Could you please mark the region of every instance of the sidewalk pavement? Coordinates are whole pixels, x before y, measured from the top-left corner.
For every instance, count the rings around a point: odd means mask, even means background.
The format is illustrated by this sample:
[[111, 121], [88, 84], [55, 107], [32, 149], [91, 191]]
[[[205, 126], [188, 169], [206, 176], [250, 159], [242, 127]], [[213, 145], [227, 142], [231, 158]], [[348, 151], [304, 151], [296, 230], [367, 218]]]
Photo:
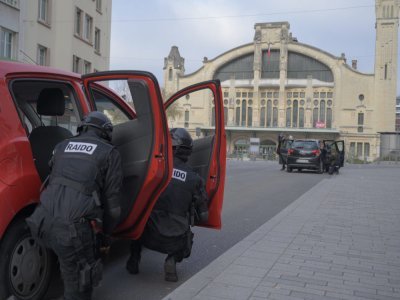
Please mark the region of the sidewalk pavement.
[[[163, 300], [181, 300], [194, 299], [198, 300], [249, 299], [253, 300], [270, 299], [380, 299], [389, 300], [400, 299], [400, 167], [383, 165], [353, 166], [342, 168], [340, 174], [324, 179], [318, 184], [269, 221], [226, 252], [167, 296]], [[303, 176], [293, 172], [292, 176]]]

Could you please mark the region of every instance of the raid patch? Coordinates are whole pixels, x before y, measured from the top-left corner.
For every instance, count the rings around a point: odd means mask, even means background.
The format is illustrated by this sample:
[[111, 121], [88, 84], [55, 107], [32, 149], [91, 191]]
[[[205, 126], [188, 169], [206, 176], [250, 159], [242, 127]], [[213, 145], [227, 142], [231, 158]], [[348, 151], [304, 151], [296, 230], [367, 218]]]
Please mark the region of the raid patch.
[[64, 152], [75, 153], [84, 153], [90, 155], [92, 155], [95, 150], [97, 147], [97, 145], [96, 144], [77, 142], [69, 142], [66, 147], [64, 151]]
[[177, 169], [173, 169], [172, 176], [172, 178], [185, 182], [186, 181], [187, 173], [187, 172]]

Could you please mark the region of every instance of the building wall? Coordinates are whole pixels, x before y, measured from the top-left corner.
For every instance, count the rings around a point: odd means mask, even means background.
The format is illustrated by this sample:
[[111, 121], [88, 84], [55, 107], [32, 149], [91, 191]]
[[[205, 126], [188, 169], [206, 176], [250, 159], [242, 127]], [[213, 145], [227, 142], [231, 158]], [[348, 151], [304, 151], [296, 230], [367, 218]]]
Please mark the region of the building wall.
[[[297, 138], [326, 138], [343, 139], [349, 156], [372, 160], [380, 155], [380, 132], [395, 130], [395, 102], [397, 75], [397, 47], [399, 0], [376, 0], [377, 23], [376, 28], [377, 37], [376, 41], [375, 74], [366, 74], [358, 71], [355, 62], [350, 67], [344, 55], [337, 57], [313, 46], [300, 43], [290, 33], [290, 24], [286, 22], [258, 23], [254, 26], [255, 32], [253, 42], [230, 50], [211, 60], [205, 58], [202, 67], [192, 74], [183, 75], [184, 66], [170, 78], [165, 74], [165, 91], [166, 97], [182, 88], [201, 81], [220, 78], [224, 95], [224, 103], [227, 114], [226, 129], [228, 133], [228, 152], [232, 152], [236, 141], [245, 137], [258, 137], [262, 139], [268, 136], [270, 141], [275, 141], [277, 133], [282, 132], [293, 134]], [[312, 64], [319, 64], [325, 68], [328, 75], [332, 74], [333, 79], [308, 71], [313, 77], [306, 72], [298, 78], [294, 78], [297, 71], [292, 69], [294, 56], [303, 57]], [[268, 99], [276, 111], [276, 121], [268, 125], [259, 118], [267, 111]], [[170, 64], [165, 66], [173, 69], [173, 62], [181, 58], [174, 48], [174, 56], [169, 55], [166, 59]], [[211, 105], [206, 108], [198, 107], [196, 114], [209, 114]], [[237, 64], [241, 64], [241, 71], [251, 73], [243, 78], [236, 78], [241, 76]], [[243, 123], [244, 111], [236, 112], [245, 106], [250, 107]], [[230, 74], [219, 72], [223, 70], [228, 70], [230, 66], [238, 72]], [[246, 55], [251, 55], [253, 59], [251, 69], [246, 61]], [[209, 118], [204, 118], [203, 128], [210, 127]], [[270, 77], [267, 73], [268, 67], [277, 71]], [[303, 122], [299, 123], [300, 109]], [[190, 115], [196, 110], [190, 108]], [[250, 112], [253, 118], [249, 123]], [[299, 112], [293, 115], [293, 111]]]
[[[7, 19], [0, 16], [0, 22], [18, 28], [19, 36], [19, 43], [16, 50], [16, 59], [23, 62], [41, 64], [58, 68], [69, 71], [73, 71], [73, 56], [75, 55], [81, 59], [81, 66], [79, 73], [109, 70], [111, 19], [111, 12], [112, 0], [87, 0], [83, 1], [75, 0], [68, 1], [46, 0], [31, 0], [29, 1], [20, 1], [18, 7], [18, 17], [15, 11], [12, 18], [8, 15]], [[91, 35], [90, 39], [86, 39], [77, 35], [75, 30], [76, 16], [76, 8], [82, 9], [82, 23], [86, 15], [92, 17]], [[95, 47], [95, 28], [100, 29], [100, 51], [96, 51]], [[39, 46], [45, 47], [47, 57], [44, 62], [39, 60]], [[46, 8], [45, 18], [40, 12], [40, 8], [43, 3]], [[91, 64], [89, 69], [85, 70], [84, 65], [84, 60]], [[101, 3], [101, 10], [96, 7], [97, 3]]]
[[[18, 54], [19, 38], [20, 25], [19, 22], [20, 17], [19, 2], [16, 0], [0, 0], [0, 37], [2, 37], [3, 30], [12, 32], [13, 34], [12, 48], [11, 59], [16, 59]], [[0, 50], [0, 59], [10, 59], [2, 56], [2, 52]]]

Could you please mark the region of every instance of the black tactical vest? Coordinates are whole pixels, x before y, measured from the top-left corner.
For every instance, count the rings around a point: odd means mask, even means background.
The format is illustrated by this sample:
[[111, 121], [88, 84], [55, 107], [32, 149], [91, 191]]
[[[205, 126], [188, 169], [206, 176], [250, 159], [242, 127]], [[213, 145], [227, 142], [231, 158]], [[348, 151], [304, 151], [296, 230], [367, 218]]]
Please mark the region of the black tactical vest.
[[57, 185], [66, 186], [87, 195], [93, 195], [96, 204], [100, 206], [100, 201], [98, 195], [101, 194], [101, 190], [103, 179], [105, 163], [109, 155], [113, 148], [113, 146], [98, 138], [85, 136], [79, 136], [64, 141], [57, 145], [54, 153], [52, 170], [49, 181], [49, 185]]

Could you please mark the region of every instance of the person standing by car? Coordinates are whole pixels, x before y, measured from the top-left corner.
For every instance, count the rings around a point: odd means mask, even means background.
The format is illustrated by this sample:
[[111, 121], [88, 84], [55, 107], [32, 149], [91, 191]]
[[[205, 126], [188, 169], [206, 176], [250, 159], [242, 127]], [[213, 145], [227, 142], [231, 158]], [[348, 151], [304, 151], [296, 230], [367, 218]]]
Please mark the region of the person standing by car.
[[319, 142], [320, 158], [323, 164], [323, 171], [326, 171], [326, 165], [327, 161], [326, 163], [327, 151], [327, 147], [326, 147], [324, 142], [322, 141]]
[[156, 203], [140, 239], [131, 243], [131, 254], [126, 266], [127, 270], [132, 274], [137, 274], [139, 271], [139, 264], [141, 257], [141, 251], [142, 245], [152, 250], [167, 254], [167, 256], [164, 264], [165, 280], [174, 282], [178, 281], [176, 269], [176, 262], [181, 262], [183, 258], [186, 258], [190, 256], [193, 240], [193, 234], [189, 226], [208, 221], [208, 197], [205, 190], [205, 185], [203, 179], [187, 165], [188, 159], [192, 152], [193, 145], [193, 141], [189, 133], [183, 128], [175, 128], [170, 131], [172, 140], [174, 160], [174, 167], [171, 181]]
[[104, 234], [110, 234], [119, 221], [121, 211], [120, 204], [120, 192], [123, 177], [120, 154], [111, 143], [113, 126], [107, 116], [100, 112], [94, 111], [85, 116], [78, 128], [78, 135], [56, 145], [50, 162], [51, 170], [48, 180], [48, 185], [41, 194], [40, 203], [32, 215], [26, 221], [33, 235], [40, 238], [46, 246], [52, 249], [58, 257], [64, 284], [64, 300], [87, 300], [91, 299], [93, 287], [99, 284], [102, 276], [102, 269], [101, 260], [96, 257], [94, 235], [91, 222], [96, 221], [97, 226], [101, 226]]
[[330, 148], [330, 152], [329, 159], [327, 162], [328, 166], [329, 166], [328, 171], [329, 175], [331, 175], [334, 173], [339, 174], [340, 162], [340, 155], [337, 150], [336, 147], [337, 147], [336, 144], [332, 144]]
[[285, 141], [285, 137], [283, 133], [280, 133], [278, 136], [278, 144], [277, 151], [276, 151], [279, 156], [279, 163], [283, 165], [282, 166], [281, 170], [285, 170], [285, 167], [286, 165], [284, 157], [282, 153], [282, 149], [284, 146]]

